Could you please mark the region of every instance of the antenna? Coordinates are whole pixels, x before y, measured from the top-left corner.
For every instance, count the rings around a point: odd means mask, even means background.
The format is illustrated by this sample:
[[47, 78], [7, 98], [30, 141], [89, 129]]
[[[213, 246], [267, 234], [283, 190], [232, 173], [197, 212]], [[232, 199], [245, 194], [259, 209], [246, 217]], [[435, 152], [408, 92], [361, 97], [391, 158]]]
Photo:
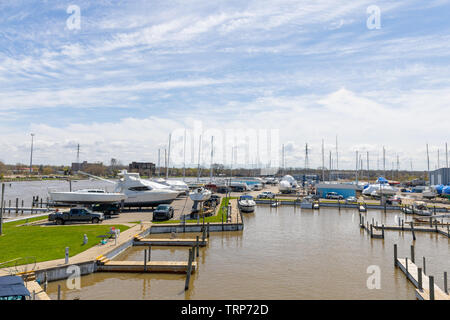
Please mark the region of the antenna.
[[306, 143], [305, 150], [305, 173], [306, 175], [306, 170], [307, 170], [309, 165], [308, 150], [308, 143]]
[[78, 143], [77, 148], [77, 161], [78, 167], [80, 162], [79, 158], [80, 150], [80, 146]]

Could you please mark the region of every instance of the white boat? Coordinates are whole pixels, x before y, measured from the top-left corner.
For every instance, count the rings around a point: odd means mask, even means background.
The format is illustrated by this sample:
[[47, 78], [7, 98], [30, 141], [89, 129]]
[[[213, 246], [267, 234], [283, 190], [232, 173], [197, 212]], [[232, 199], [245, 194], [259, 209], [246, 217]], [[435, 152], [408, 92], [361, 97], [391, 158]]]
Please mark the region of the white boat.
[[387, 196], [391, 196], [396, 194], [398, 190], [394, 187], [390, 186], [386, 179], [380, 177], [375, 184], [371, 184], [366, 187], [362, 192], [363, 195], [376, 197]]
[[189, 192], [189, 187], [184, 181], [180, 180], [173, 180], [160, 178], [153, 181], [155, 182], [164, 185], [168, 186], [169, 187], [173, 190], [178, 192], [181, 194], [186, 194], [186, 196]]
[[243, 212], [252, 212], [255, 210], [256, 204], [256, 203], [251, 195], [241, 195], [238, 201], [238, 208]]
[[435, 188], [427, 187], [423, 190], [422, 195], [422, 197], [427, 199], [431, 199], [436, 197], [437, 195], [437, 191], [436, 193]]
[[207, 200], [211, 197], [212, 193], [211, 191], [205, 188], [201, 187], [194, 190], [194, 191], [189, 193], [189, 198], [195, 202], [202, 202]]
[[308, 196], [306, 198], [305, 196], [300, 204], [300, 207], [303, 209], [313, 209], [314, 207], [314, 202], [312, 198]]
[[115, 203], [120, 202], [127, 199], [127, 196], [123, 193], [113, 193], [107, 192], [102, 189], [84, 189], [76, 191], [68, 192], [49, 191], [50, 198], [53, 202], [64, 203], [84, 204], [105, 203]]
[[297, 182], [293, 177], [289, 175], [285, 175], [281, 180], [279, 184], [279, 191], [282, 193], [292, 193], [297, 191], [298, 187], [299, 187]]
[[431, 216], [432, 214], [431, 210], [427, 207], [425, 202], [420, 201], [416, 201], [415, 203], [414, 201], [412, 208], [413, 214], [419, 215], [422, 216]]
[[148, 206], [153, 206], [161, 204], [170, 204], [176, 199], [180, 192], [172, 190], [170, 187], [152, 181], [141, 179], [139, 173], [129, 173], [125, 170], [118, 174], [122, 177], [119, 180], [116, 184], [116, 192], [124, 193], [127, 197], [123, 205], [130, 207], [135, 206], [143, 207]]

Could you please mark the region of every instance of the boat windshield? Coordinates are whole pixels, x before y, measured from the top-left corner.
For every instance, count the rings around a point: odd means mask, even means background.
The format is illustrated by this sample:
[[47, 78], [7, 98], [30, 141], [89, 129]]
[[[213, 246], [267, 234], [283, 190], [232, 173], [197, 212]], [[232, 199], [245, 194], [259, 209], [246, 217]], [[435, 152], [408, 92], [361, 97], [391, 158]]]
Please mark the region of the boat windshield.
[[245, 196], [241, 196], [240, 199], [241, 200], [253, 200], [253, 197], [249, 195], [243, 195]]
[[146, 191], [153, 190], [150, 187], [146, 186], [140, 186], [136, 187], [130, 187], [129, 190], [132, 191]]

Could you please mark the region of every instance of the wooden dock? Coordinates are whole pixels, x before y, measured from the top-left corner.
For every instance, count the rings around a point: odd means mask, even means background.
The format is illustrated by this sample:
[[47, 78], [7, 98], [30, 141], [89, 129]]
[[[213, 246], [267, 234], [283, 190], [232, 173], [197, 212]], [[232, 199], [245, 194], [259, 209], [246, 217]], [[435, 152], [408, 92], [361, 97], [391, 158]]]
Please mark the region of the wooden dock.
[[[413, 283], [416, 288], [416, 295], [417, 299], [422, 300], [430, 300], [430, 278], [423, 273], [422, 269], [417, 267], [417, 265], [407, 258], [403, 259], [399, 258], [396, 262], [401, 271], [405, 273], [406, 277]], [[446, 293], [436, 285], [433, 280], [434, 294], [434, 300], [450, 300], [450, 295]]]
[[435, 232], [444, 236], [448, 238], [450, 238], [450, 225], [440, 226], [436, 224], [432, 227], [421, 224], [421, 225], [417, 226], [416, 223], [408, 223], [408, 224], [400, 226], [374, 226], [374, 229], [378, 230], [381, 229], [393, 231], [401, 231], [422, 232]]
[[[188, 269], [188, 261], [123, 261], [107, 261], [103, 264], [98, 265], [98, 271], [107, 272], [125, 272], [154, 273], [181, 273], [186, 274]], [[197, 266], [197, 262], [193, 261], [192, 264], [192, 272], [194, 272]]]
[[[173, 246], [192, 247], [197, 245], [197, 239], [188, 239], [176, 238], [172, 239], [168, 238], [149, 238], [135, 237], [133, 245], [136, 246]], [[198, 241], [198, 245], [202, 247], [208, 246], [209, 239], [202, 240], [201, 237]]]
[[377, 228], [372, 224], [369, 225], [369, 223], [364, 221], [364, 215], [363, 217], [360, 213], [359, 218], [360, 216], [360, 228], [361, 228], [366, 231], [370, 236], [371, 238], [380, 239], [384, 239], [384, 226], [381, 227], [381, 232], [379, 232]]
[[34, 280], [33, 281], [29, 281], [25, 282], [25, 285], [31, 295], [31, 299], [34, 300], [51, 300], [47, 294], [38, 283]]

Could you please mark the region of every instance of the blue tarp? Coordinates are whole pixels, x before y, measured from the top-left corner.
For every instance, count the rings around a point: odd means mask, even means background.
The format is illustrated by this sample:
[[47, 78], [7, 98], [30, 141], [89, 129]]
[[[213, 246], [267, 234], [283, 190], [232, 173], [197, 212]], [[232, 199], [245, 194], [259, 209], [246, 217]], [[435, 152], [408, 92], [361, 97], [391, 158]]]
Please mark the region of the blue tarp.
[[388, 183], [388, 179], [387, 181], [384, 177], [379, 177], [377, 181], [377, 184], [386, 184]]
[[450, 186], [446, 186], [445, 188], [444, 186], [442, 193], [445, 194], [450, 194]]
[[30, 294], [26, 287], [25, 288], [24, 282], [22, 278], [18, 276], [2, 276], [4, 277], [0, 277], [0, 297], [4, 297], [25, 296], [30, 296]]

